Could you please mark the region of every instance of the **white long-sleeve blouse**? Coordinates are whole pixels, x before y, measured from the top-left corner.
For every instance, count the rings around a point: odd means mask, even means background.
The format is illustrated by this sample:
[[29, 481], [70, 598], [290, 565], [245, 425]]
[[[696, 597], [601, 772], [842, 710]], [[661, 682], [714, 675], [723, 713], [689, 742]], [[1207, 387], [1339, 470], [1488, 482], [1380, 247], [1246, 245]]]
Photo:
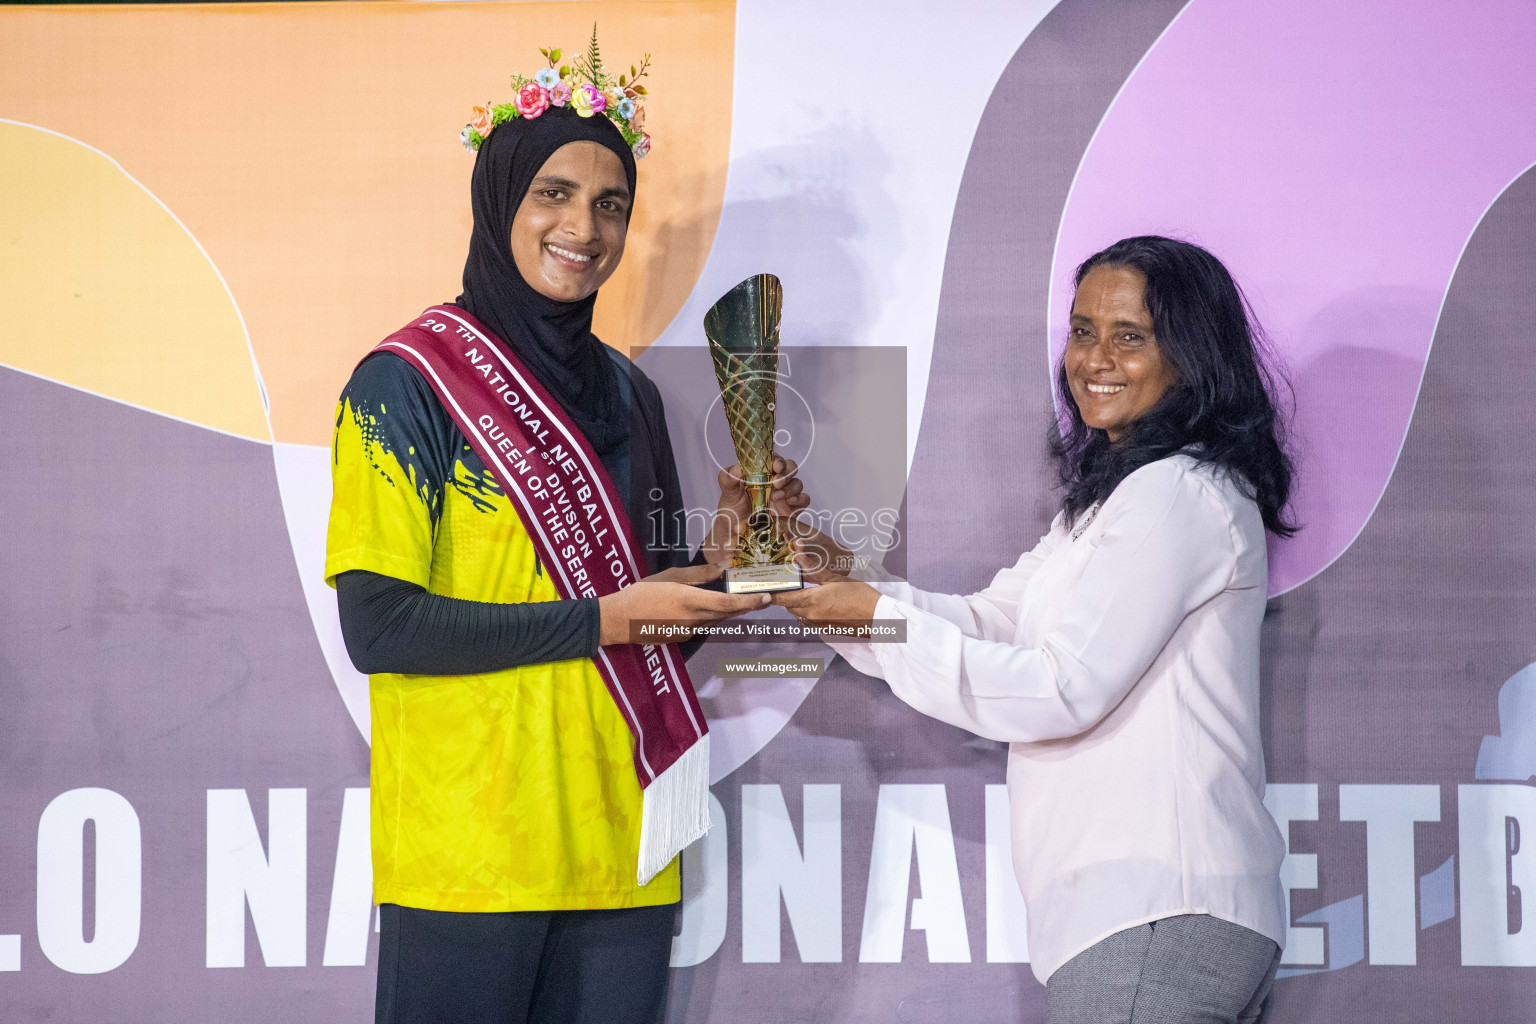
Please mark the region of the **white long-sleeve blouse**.
[[833, 644], [858, 670], [886, 679], [895, 695], [919, 711], [987, 738], [1009, 742], [1008, 782], [1015, 872], [1025, 901], [1032, 970], [1042, 983], [1066, 960], [1118, 930], [1177, 914], [1204, 913], [1247, 927], [1283, 945], [1286, 921], [1278, 873], [1285, 845], [1263, 802], [1265, 775], [1259, 723], [1259, 645], [1267, 582], [1265, 532], [1258, 508], [1223, 472], [1180, 454], [1143, 467], [1122, 481], [1075, 540], [1059, 519], [1040, 543], [978, 593], [966, 597], [923, 592], [903, 583], [881, 583], [875, 617], [907, 619], [906, 643]]

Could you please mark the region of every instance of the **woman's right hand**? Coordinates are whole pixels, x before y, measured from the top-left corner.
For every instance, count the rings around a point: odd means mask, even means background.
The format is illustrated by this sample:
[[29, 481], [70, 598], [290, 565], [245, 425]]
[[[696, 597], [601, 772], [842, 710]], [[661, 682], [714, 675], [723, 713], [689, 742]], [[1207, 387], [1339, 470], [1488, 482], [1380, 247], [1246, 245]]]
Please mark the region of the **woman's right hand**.
[[706, 582], [720, 576], [721, 567], [705, 565], [668, 570], [599, 599], [601, 645], [632, 643], [631, 622], [636, 621], [662, 621], [688, 624], [695, 628], [711, 625], [732, 617], [765, 607], [772, 602], [769, 594], [732, 595], [704, 589], [690, 584]]

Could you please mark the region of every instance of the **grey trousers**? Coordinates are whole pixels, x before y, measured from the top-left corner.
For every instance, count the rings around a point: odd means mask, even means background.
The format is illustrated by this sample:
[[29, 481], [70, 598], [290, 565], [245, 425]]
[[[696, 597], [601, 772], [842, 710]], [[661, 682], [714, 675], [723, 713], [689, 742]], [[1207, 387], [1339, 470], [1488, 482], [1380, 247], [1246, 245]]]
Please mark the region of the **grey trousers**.
[[1262, 1021], [1281, 953], [1275, 942], [1248, 929], [1204, 914], [1170, 917], [1115, 933], [1072, 958], [1051, 975], [1047, 986], [1048, 1024], [1255, 1024]]

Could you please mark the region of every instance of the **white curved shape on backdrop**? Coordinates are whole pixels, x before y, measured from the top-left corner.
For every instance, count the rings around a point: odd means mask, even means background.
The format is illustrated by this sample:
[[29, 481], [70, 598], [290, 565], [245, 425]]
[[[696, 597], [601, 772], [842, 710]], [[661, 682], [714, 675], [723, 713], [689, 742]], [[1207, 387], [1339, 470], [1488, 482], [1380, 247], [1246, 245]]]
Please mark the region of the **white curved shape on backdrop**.
[[[702, 345], [702, 316], [717, 297], [748, 275], [768, 270], [780, 276], [786, 290], [784, 342], [791, 345], [893, 345], [907, 348], [906, 459], [909, 466], [921, 418], [951, 220], [973, 136], [996, 82], [1018, 47], [1058, 0], [988, 0], [960, 5], [744, 0], [738, 4], [730, 166], [719, 226], [699, 282], [656, 345]], [[323, 580], [325, 531], [331, 494], [329, 448], [278, 442], [273, 452], [289, 531], [315, 633], [347, 710], [365, 739], [370, 737], [367, 678], [353, 668], [342, 642], [334, 592]], [[756, 754], [783, 728], [813, 686], [814, 680], [756, 679], [721, 684], [701, 663], [719, 656], [714, 649], [691, 666], [713, 734], [711, 782], [720, 780]], [[689, 495], [689, 505], [713, 504], [714, 495]]]
[[899, 345], [908, 348], [907, 457], [909, 466], [921, 418], [951, 223], [960, 183], [982, 113], [1007, 62], [1058, 0], [994, 0], [946, 5], [923, 3], [830, 3], [813, 0], [738, 2], [730, 164], [719, 225], [703, 271], [689, 298], [656, 345], [703, 345], [702, 316], [716, 299], [745, 277], [765, 271], [779, 275], [785, 291], [783, 340], [786, 345]]
[[276, 474], [286, 521], [308, 610], [323, 654], [346, 709], [366, 742], [371, 742], [368, 677], [353, 666], [343, 643], [335, 592], [324, 580], [326, 537], [332, 489], [329, 447], [278, 442], [273, 445]]
[[[782, 341], [787, 345], [893, 345], [907, 348], [906, 464], [909, 468], [922, 416], [949, 235], [958, 191], [981, 115], [1002, 72], [1029, 34], [1059, 0], [997, 0], [953, 5], [744, 0], [738, 3], [730, 165], [719, 225], [700, 280], [656, 345], [703, 345], [702, 317], [716, 299], [752, 273], [771, 272], [781, 278], [785, 293]], [[722, 680], [712, 674], [717, 650], [689, 664], [713, 733], [711, 782], [720, 781], [762, 749], [788, 722], [816, 682], [805, 679]], [[685, 494], [688, 507], [713, 507], [714, 495]], [[772, 656], [772, 648], [743, 645], [729, 654]]]

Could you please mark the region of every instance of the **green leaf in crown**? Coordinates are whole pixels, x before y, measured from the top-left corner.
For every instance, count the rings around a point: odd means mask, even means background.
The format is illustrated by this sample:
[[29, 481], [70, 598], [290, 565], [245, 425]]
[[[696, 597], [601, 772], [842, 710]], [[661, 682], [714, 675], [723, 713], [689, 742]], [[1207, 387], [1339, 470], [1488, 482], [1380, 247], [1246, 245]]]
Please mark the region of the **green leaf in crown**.
[[460, 142], [469, 152], [476, 152], [496, 126], [520, 117], [537, 118], [553, 107], [569, 107], [582, 117], [604, 115], [614, 123], [637, 159], [645, 157], [651, 149], [651, 136], [644, 130], [645, 114], [643, 103], [649, 92], [639, 81], [647, 75], [651, 58], [648, 52], [639, 63], [615, 79], [603, 68], [595, 24], [586, 54], [563, 64], [561, 48], [545, 47], [539, 50], [548, 63], [530, 78], [515, 73], [510, 77], [514, 98], [509, 102], [474, 105], [471, 118], [460, 133]]

